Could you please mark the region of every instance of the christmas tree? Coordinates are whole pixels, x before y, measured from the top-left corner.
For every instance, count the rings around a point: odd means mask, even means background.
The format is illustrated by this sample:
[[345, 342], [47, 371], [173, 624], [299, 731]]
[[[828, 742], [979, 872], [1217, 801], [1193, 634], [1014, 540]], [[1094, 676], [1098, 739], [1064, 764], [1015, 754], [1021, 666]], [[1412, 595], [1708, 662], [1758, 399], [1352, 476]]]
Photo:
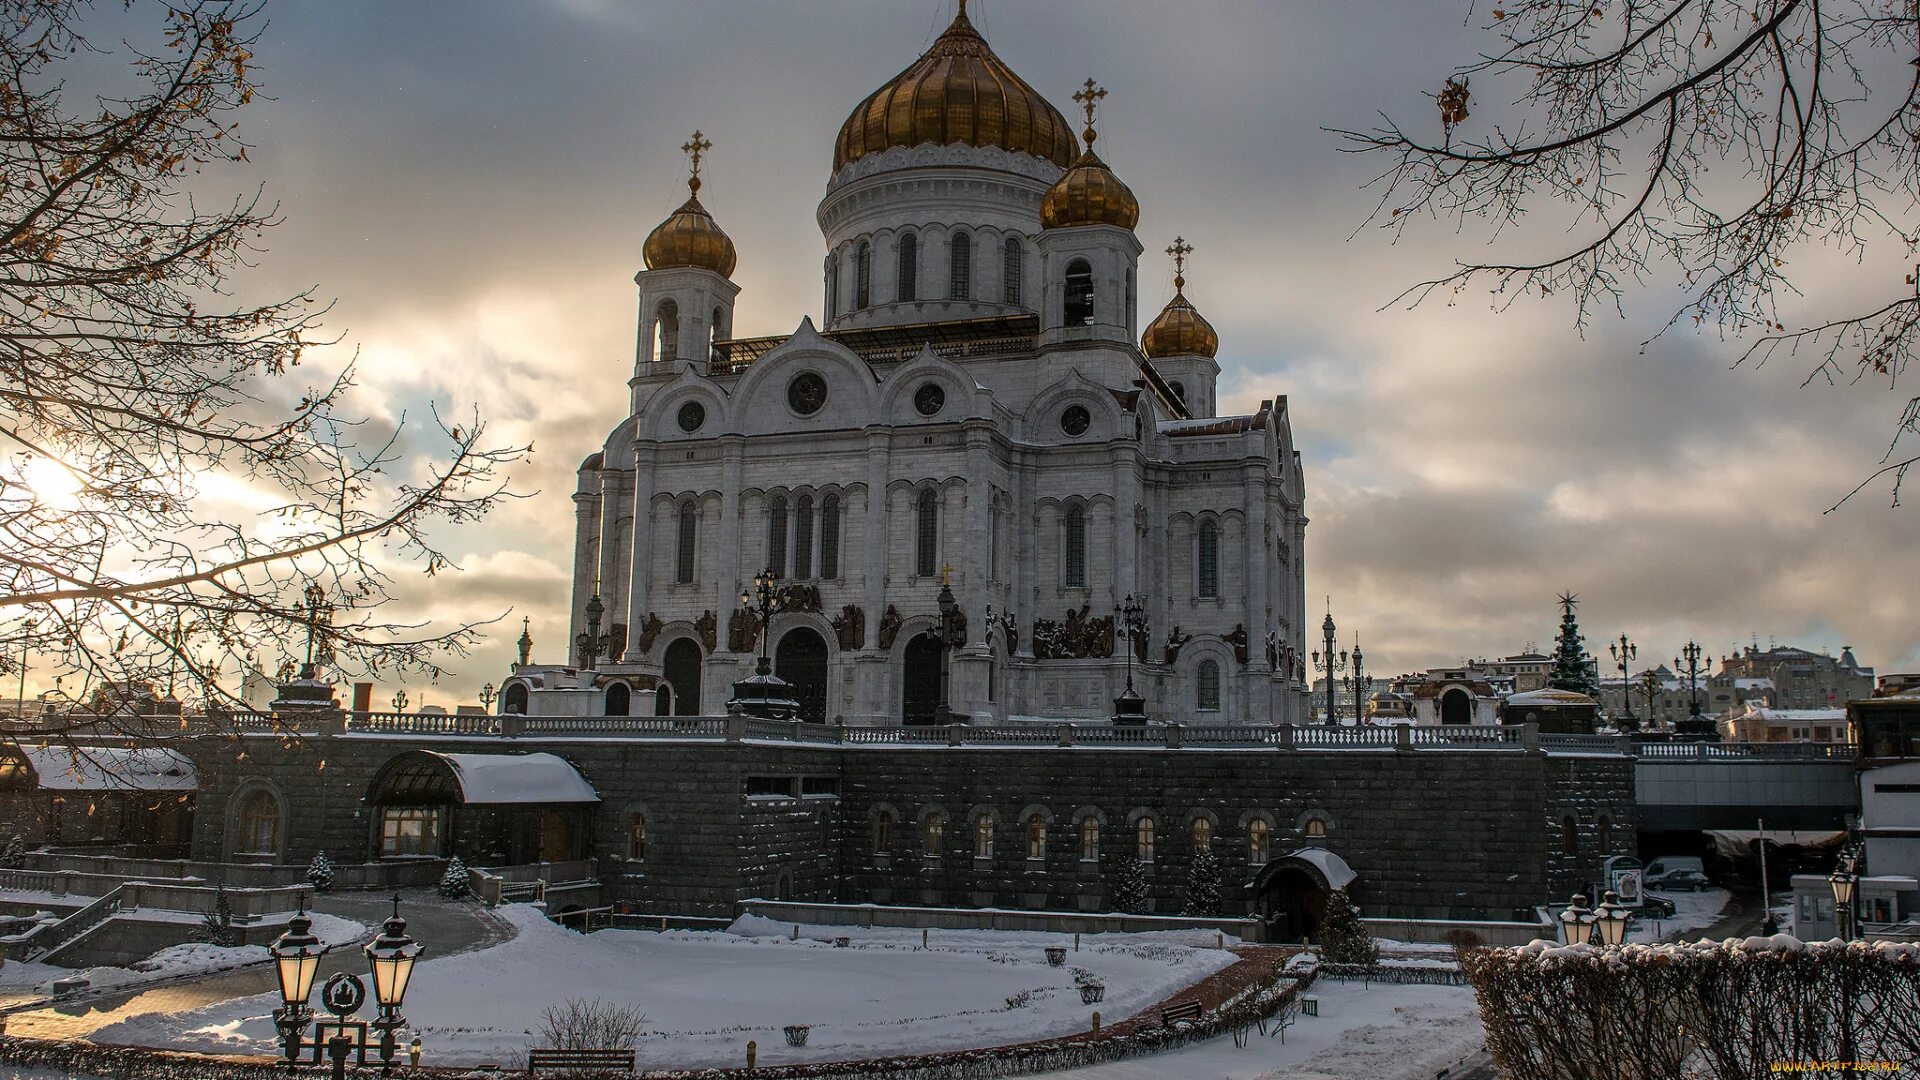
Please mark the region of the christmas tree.
[[1109, 898], [1112, 909], [1130, 913], [1145, 913], [1148, 886], [1146, 868], [1137, 858], [1127, 858], [1120, 862], [1109, 887]]
[[1184, 916], [1219, 916], [1222, 906], [1222, 864], [1209, 846], [1196, 852], [1190, 861], [1184, 897]]
[[5, 846], [4, 850], [0, 852], [0, 868], [11, 869], [25, 868], [26, 847], [21, 835], [15, 834], [10, 837]]
[[222, 884], [217, 891], [214, 909], [203, 917], [202, 923], [193, 938], [200, 942], [220, 947], [230, 947], [238, 944], [233, 925], [234, 915], [229, 897]]
[[1598, 680], [1590, 658], [1583, 648], [1583, 640], [1574, 611], [1578, 601], [1575, 595], [1568, 593], [1560, 596], [1562, 615], [1549, 682], [1552, 688], [1580, 693], [1599, 700]]
[[1321, 953], [1326, 962], [1342, 964], [1371, 965], [1378, 961], [1379, 949], [1360, 921], [1358, 912], [1344, 888], [1333, 891], [1329, 898], [1321, 931]]
[[317, 852], [307, 871], [306, 878], [317, 891], [329, 891], [333, 884], [335, 873], [333, 864], [323, 851]]
[[455, 855], [449, 862], [438, 887], [438, 891], [443, 898], [451, 900], [461, 900], [470, 895], [471, 889], [468, 870], [461, 859]]

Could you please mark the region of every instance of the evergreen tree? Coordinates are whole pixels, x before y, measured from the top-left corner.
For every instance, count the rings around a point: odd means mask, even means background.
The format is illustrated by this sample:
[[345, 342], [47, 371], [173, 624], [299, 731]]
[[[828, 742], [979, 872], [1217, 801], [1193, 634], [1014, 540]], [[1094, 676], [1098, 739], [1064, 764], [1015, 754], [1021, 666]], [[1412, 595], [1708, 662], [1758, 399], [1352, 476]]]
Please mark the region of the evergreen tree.
[[1371, 965], [1378, 961], [1379, 949], [1360, 921], [1358, 912], [1344, 888], [1333, 891], [1329, 898], [1321, 931], [1321, 954], [1328, 963]]
[[468, 869], [460, 858], [455, 855], [449, 862], [438, 887], [438, 891], [443, 898], [450, 900], [460, 900], [470, 896], [471, 890]]
[[26, 847], [22, 838], [19, 834], [14, 834], [8, 840], [3, 851], [0, 851], [0, 868], [9, 869], [19, 869], [25, 866]]
[[307, 871], [306, 878], [317, 891], [329, 891], [333, 885], [335, 873], [333, 864], [322, 850], [316, 854]]
[[1591, 660], [1583, 646], [1583, 640], [1574, 611], [1578, 598], [1570, 593], [1560, 597], [1562, 615], [1549, 682], [1552, 688], [1580, 693], [1599, 700], [1599, 688], [1597, 675]]
[[238, 943], [233, 928], [233, 912], [229, 897], [222, 884], [217, 890], [214, 910], [205, 916], [195, 938], [200, 942], [222, 947], [229, 947]]
[[1145, 913], [1148, 887], [1146, 867], [1137, 858], [1129, 857], [1119, 862], [1108, 889], [1110, 906], [1115, 910], [1131, 913]]
[[1183, 914], [1191, 916], [1219, 916], [1222, 908], [1222, 863], [1210, 846], [1196, 852], [1189, 862], [1187, 882], [1185, 888]]

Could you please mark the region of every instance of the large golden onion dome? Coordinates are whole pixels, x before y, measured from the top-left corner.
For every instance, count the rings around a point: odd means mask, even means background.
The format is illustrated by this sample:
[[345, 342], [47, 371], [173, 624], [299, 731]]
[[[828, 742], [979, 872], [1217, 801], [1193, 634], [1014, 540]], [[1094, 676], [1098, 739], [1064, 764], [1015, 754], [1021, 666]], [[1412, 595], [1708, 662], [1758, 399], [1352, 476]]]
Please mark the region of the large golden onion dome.
[[1090, 78], [1074, 97], [1085, 109], [1087, 122], [1083, 134], [1087, 145], [1076, 160], [1045, 194], [1041, 207], [1041, 222], [1044, 229], [1101, 224], [1133, 229], [1139, 221], [1139, 204], [1132, 192], [1092, 150], [1098, 136], [1093, 123], [1097, 103], [1108, 94]]
[[964, 2], [952, 24], [919, 59], [859, 104], [844, 123], [836, 142], [833, 168], [836, 173], [849, 162], [896, 147], [914, 147], [922, 144], [990, 146], [1046, 159], [1065, 169], [1073, 162], [1076, 146], [1066, 117], [999, 59], [967, 19]]
[[1194, 249], [1179, 237], [1168, 250], [1176, 261], [1175, 295], [1147, 328], [1142, 336], [1142, 352], [1150, 359], [1196, 355], [1211, 358], [1216, 356], [1219, 343], [1218, 334], [1184, 296], [1184, 257]]
[[645, 263], [649, 270], [685, 267], [707, 269], [729, 279], [737, 264], [737, 254], [733, 243], [698, 200], [697, 193], [700, 183], [696, 176], [689, 183], [692, 193], [685, 203], [650, 233], [642, 247]]

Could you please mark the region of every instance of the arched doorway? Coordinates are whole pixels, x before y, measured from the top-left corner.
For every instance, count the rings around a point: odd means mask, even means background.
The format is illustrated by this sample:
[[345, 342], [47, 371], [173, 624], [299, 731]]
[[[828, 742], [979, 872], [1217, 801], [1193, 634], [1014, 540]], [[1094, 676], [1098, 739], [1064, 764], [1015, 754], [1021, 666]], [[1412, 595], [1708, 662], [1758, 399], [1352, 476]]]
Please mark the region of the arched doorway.
[[787, 632], [781, 639], [775, 651], [774, 663], [775, 673], [793, 686], [793, 693], [799, 704], [799, 720], [823, 724], [826, 718], [828, 649], [825, 640], [811, 628], [799, 627]]
[[1465, 690], [1455, 687], [1447, 690], [1440, 696], [1440, 722], [1444, 725], [1469, 725], [1472, 721], [1472, 706], [1470, 697]]
[[934, 635], [922, 633], [909, 640], [904, 651], [902, 703], [903, 723], [910, 725], [929, 725], [934, 723], [939, 700], [942, 651], [938, 640]]
[[1332, 889], [1347, 887], [1354, 879], [1353, 872], [1339, 856], [1322, 849], [1302, 849], [1271, 861], [1261, 868], [1254, 881], [1256, 914], [1264, 921], [1267, 941], [1273, 943], [1292, 943], [1318, 940]]
[[605, 696], [607, 716], [628, 716], [631, 708], [631, 690], [625, 682], [615, 682], [608, 686]]
[[663, 660], [663, 677], [671, 688], [670, 700], [674, 715], [695, 716], [700, 714], [701, 650], [691, 638], [682, 637], [675, 640], [667, 646]]
[[672, 716], [673, 694], [672, 684], [663, 680], [656, 688], [655, 709], [655, 716]]

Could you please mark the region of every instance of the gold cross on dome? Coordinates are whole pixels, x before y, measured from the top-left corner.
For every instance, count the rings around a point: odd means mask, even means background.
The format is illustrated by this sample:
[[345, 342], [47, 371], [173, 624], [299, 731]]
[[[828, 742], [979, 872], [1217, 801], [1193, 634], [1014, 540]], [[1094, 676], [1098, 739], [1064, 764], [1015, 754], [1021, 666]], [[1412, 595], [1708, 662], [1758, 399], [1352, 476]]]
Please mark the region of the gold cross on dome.
[[941, 574], [943, 586], [950, 586], [954, 569], [949, 562], [941, 567]]
[[1094, 120], [1098, 103], [1109, 93], [1103, 88], [1098, 86], [1091, 76], [1084, 84], [1083, 89], [1073, 94], [1073, 100], [1081, 104], [1086, 115], [1087, 136], [1090, 142], [1093, 137]]
[[1183, 274], [1185, 257], [1194, 251], [1193, 247], [1185, 242], [1183, 237], [1177, 236], [1173, 244], [1165, 252], [1174, 258], [1176, 266], [1176, 274]]
[[696, 130], [693, 134], [691, 140], [681, 146], [682, 151], [688, 154], [691, 160], [691, 179], [696, 183], [698, 182], [702, 159], [706, 151], [710, 150], [714, 144], [705, 138], [700, 130]]

